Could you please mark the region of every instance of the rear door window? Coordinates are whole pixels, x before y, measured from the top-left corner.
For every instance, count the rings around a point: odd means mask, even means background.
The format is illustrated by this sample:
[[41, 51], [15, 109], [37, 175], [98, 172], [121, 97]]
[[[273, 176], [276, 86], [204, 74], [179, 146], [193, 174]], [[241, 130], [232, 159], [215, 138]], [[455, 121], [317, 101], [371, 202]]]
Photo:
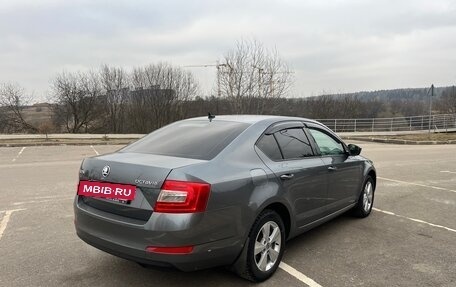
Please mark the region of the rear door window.
[[314, 155], [309, 141], [302, 128], [294, 128], [290, 129], [286, 129], [273, 133], [276, 139], [282, 152], [284, 159], [295, 159], [300, 158], [309, 157]]
[[265, 134], [260, 139], [257, 143], [258, 148], [262, 151], [271, 159], [276, 161], [282, 159], [282, 156], [276, 140], [274, 137], [274, 135], [270, 134], [269, 135]]

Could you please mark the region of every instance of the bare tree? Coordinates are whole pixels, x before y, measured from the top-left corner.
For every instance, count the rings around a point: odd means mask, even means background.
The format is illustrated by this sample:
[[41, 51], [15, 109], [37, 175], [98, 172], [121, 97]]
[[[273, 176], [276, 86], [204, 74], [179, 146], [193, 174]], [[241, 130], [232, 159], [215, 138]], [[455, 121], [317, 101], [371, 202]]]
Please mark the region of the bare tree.
[[49, 118], [48, 120], [41, 122], [38, 127], [38, 131], [43, 134], [45, 134], [46, 140], [46, 142], [49, 138], [48, 139], [48, 134], [54, 130], [55, 128], [51, 120]]
[[24, 106], [30, 102], [31, 96], [27, 95], [24, 89], [16, 84], [9, 83], [5, 84], [1, 84], [0, 87], [0, 117], [4, 126], [3, 128], [6, 128], [14, 132], [37, 132], [37, 128], [34, 126], [28, 123], [24, 117], [23, 112]]
[[142, 132], [148, 132], [176, 120], [186, 117], [186, 110], [183, 106], [187, 101], [196, 97], [199, 89], [198, 84], [191, 73], [172, 66], [166, 63], [160, 63], [143, 67], [139, 67], [134, 69], [131, 77], [134, 90], [130, 96], [130, 108], [135, 111], [130, 113], [136, 127]]
[[111, 67], [105, 65], [100, 68], [100, 75], [101, 85], [105, 94], [104, 96], [103, 107], [106, 117], [105, 122], [106, 120], [105, 126], [108, 132], [119, 133], [124, 132], [124, 124], [125, 104], [128, 99], [129, 87], [129, 77], [124, 69]]
[[222, 96], [228, 97], [233, 102], [233, 108], [235, 113], [256, 113], [260, 114], [264, 112], [266, 103], [275, 103], [270, 99], [276, 99], [285, 95], [292, 84], [292, 73], [285, 62], [281, 58], [276, 50], [269, 51], [265, 49], [261, 43], [257, 41], [247, 41], [243, 40], [238, 42], [235, 49], [227, 53], [219, 67], [219, 83]]
[[64, 72], [57, 76], [53, 83], [54, 99], [56, 103], [54, 110], [56, 123], [64, 126], [67, 132], [76, 133], [84, 131], [87, 132], [97, 124], [96, 120], [100, 118], [98, 113], [100, 106], [98, 101], [101, 94], [101, 85], [97, 74], [93, 72], [83, 73], [66, 73]]
[[441, 96], [437, 103], [437, 108], [441, 111], [447, 113], [456, 113], [456, 86], [451, 86], [453, 87], [449, 87], [443, 91]]
[[326, 95], [310, 98], [304, 103], [308, 108], [307, 109], [309, 113], [309, 117], [320, 119], [334, 118], [338, 108], [338, 102], [332, 96]]

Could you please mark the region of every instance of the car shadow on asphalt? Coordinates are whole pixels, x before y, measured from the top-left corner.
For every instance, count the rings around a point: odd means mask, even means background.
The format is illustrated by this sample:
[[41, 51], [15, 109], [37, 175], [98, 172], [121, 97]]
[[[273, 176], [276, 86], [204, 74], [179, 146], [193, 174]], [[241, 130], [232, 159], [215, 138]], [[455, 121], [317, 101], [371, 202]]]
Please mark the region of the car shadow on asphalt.
[[[196, 286], [200, 287], [209, 286], [258, 286], [258, 285], [240, 278], [226, 267], [218, 267], [204, 270], [189, 272], [183, 272], [172, 268], [144, 267], [136, 263], [113, 256], [97, 250], [92, 247], [88, 246], [90, 255], [83, 266], [69, 271], [60, 281], [60, 286], [175, 286]], [[347, 215], [342, 215], [299, 236], [287, 242], [286, 252], [283, 259], [286, 263], [288, 253], [302, 253], [306, 246], [312, 246], [324, 237], [329, 236], [351, 222], [359, 220]], [[276, 274], [261, 285], [264, 286], [299, 286], [301, 283], [280, 269]]]
[[284, 261], [286, 261], [286, 253], [302, 252], [303, 249], [309, 248], [313, 248], [316, 246], [322, 246], [322, 249], [326, 247], [320, 243], [323, 241], [331, 241], [331, 238], [336, 234], [347, 232], [347, 226], [354, 228], [362, 228], [359, 226], [357, 227], [358, 223], [362, 223], [370, 218], [365, 219], [357, 218], [351, 215], [349, 211], [343, 214], [294, 238], [288, 241], [287, 240], [287, 244], [284, 257]]
[[[61, 286], [164, 286], [230, 286], [235, 284], [241, 286], [249, 286], [249, 282], [242, 280], [225, 268], [216, 268], [191, 272], [183, 272], [170, 268], [143, 267], [136, 263], [109, 255], [100, 253], [100, 260], [90, 260], [85, 268], [78, 269], [67, 273], [61, 281]], [[224, 282], [230, 282], [225, 285]]]

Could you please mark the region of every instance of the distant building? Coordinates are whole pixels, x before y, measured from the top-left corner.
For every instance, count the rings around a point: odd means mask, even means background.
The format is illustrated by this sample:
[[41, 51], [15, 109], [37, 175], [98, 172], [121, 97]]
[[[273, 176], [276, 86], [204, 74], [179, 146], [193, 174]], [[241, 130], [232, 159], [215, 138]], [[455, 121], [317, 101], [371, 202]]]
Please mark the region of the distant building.
[[140, 88], [133, 90], [130, 91], [130, 99], [132, 102], [137, 101], [141, 102], [149, 100], [153, 100], [159, 102], [170, 102], [174, 100], [176, 94], [175, 90], [171, 89], [160, 89], [159, 86], [153, 86], [150, 88], [145, 88], [147, 89]]

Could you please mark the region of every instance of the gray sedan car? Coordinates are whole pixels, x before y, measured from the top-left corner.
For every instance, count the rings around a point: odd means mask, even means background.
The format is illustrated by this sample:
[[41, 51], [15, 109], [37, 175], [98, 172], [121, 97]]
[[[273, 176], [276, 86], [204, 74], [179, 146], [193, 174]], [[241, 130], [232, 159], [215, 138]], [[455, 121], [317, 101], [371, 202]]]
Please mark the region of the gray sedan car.
[[362, 148], [355, 145], [347, 145], [332, 131], [318, 122], [304, 118], [269, 116], [212, 116], [179, 121], [157, 130], [117, 152], [85, 159], [80, 167], [78, 191], [74, 203], [76, 231], [79, 237], [90, 245], [117, 256], [138, 262], [143, 265], [167, 266], [189, 271], [223, 265], [229, 266], [242, 277], [256, 282], [266, 280], [275, 272], [281, 260], [287, 240], [348, 211], [359, 217], [367, 217], [372, 210], [376, 180], [376, 171], [371, 161], [359, 155]]

